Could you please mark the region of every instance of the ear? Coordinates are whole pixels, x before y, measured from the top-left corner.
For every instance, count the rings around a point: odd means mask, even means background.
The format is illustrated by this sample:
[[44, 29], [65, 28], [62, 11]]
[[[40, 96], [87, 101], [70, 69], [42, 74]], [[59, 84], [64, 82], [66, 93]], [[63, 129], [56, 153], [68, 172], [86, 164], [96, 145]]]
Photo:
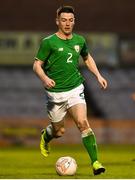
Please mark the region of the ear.
[[59, 22], [57, 17], [56, 20], [56, 25], [59, 25]]

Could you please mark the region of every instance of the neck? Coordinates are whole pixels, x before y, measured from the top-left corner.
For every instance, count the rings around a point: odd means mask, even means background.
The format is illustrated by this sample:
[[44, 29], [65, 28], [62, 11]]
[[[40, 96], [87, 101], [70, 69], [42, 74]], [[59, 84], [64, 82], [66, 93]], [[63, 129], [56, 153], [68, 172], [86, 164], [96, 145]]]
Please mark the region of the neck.
[[56, 35], [60, 38], [66, 40], [67, 39], [71, 39], [73, 35], [71, 34], [65, 34], [59, 31], [55, 33], [57, 34]]

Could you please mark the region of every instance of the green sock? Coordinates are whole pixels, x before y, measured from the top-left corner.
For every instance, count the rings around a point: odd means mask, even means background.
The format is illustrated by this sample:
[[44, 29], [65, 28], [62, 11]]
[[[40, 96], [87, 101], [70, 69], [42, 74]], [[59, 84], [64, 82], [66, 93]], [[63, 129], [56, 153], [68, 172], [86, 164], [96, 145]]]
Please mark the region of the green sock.
[[82, 140], [85, 147], [89, 155], [92, 162], [92, 165], [97, 159], [97, 153], [98, 155], [96, 140], [95, 136], [92, 130], [91, 132], [87, 133], [87, 136], [86, 133], [84, 137], [82, 134]]

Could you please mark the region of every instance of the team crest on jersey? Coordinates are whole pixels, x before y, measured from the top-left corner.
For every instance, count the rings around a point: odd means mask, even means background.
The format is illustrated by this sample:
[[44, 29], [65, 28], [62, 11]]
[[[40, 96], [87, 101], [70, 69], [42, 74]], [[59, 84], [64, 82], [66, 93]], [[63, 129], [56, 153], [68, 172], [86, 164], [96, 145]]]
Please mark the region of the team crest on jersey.
[[79, 52], [80, 48], [80, 46], [79, 45], [75, 45], [74, 48], [76, 52]]

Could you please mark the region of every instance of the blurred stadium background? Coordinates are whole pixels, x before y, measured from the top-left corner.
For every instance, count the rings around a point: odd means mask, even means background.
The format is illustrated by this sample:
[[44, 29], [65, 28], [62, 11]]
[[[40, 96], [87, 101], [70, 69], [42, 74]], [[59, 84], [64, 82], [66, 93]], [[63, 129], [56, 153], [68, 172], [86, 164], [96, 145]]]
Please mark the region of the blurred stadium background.
[[[47, 114], [45, 105], [46, 103], [46, 97], [41, 83], [33, 72], [32, 68], [33, 60], [39, 46], [40, 41], [43, 37], [55, 32], [57, 28], [55, 24], [55, 13], [57, 8], [62, 4], [75, 6], [76, 15], [76, 22], [75, 31], [85, 36], [88, 43], [89, 49], [91, 54], [94, 58], [100, 70], [108, 81], [108, 88], [105, 92], [100, 89], [93, 75], [89, 73], [80, 59], [80, 68], [86, 80], [85, 84], [86, 88], [85, 94], [88, 105], [88, 114], [91, 125], [97, 136], [97, 141], [102, 144], [109, 143], [134, 144], [135, 142], [135, 81], [135, 25], [134, 21], [135, 15], [135, 1], [131, 0], [101, 0], [71, 0], [55, 0], [51, 1], [45, 0], [1, 0], [0, 5], [0, 92], [0, 147], [10, 145], [19, 145], [38, 146], [41, 129], [48, 124]], [[80, 143], [79, 133], [69, 116], [68, 116], [65, 124], [67, 131], [64, 137], [54, 143]]]

